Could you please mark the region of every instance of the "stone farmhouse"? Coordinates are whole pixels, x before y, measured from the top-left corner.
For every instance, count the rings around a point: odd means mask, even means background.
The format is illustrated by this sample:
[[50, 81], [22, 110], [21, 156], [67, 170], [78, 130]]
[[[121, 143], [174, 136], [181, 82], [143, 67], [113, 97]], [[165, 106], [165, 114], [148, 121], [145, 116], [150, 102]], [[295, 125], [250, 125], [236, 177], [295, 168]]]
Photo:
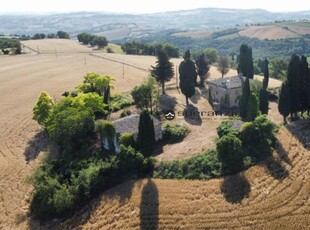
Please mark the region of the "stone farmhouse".
[[213, 104], [215, 112], [216, 111], [231, 109], [238, 109], [239, 100], [242, 93], [242, 84], [247, 79], [240, 74], [238, 76], [228, 77], [209, 80], [208, 83], [210, 92], [209, 95], [211, 95], [212, 99], [211, 100]]

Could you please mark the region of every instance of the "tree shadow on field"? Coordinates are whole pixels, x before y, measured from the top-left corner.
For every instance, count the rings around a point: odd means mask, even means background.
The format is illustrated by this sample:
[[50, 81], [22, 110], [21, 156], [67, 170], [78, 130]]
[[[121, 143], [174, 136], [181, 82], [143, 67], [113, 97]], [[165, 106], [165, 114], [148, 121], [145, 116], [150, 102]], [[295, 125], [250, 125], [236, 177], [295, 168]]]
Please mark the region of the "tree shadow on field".
[[234, 204], [235, 203], [240, 203], [244, 198], [248, 197], [249, 194], [251, 190], [251, 187], [249, 182], [245, 176], [241, 173], [238, 173], [238, 174], [225, 177], [223, 182], [221, 186], [221, 191], [227, 202]]
[[144, 186], [142, 190], [140, 208], [140, 228], [141, 230], [145, 230], [149, 229], [151, 230], [158, 229], [158, 225], [159, 203], [159, 197], [158, 190], [155, 183], [149, 178], [147, 182]]
[[161, 110], [175, 110], [175, 106], [177, 105], [177, 98], [169, 95], [160, 95], [159, 100], [159, 106]]
[[28, 141], [27, 146], [24, 153], [26, 162], [28, 163], [36, 158], [40, 153], [40, 152], [49, 150], [48, 149], [48, 141], [47, 134], [45, 130], [43, 130], [39, 132], [35, 134], [35, 135], [32, 139]]
[[196, 104], [199, 102], [197, 101], [201, 99], [201, 94], [199, 90], [195, 89], [195, 95], [193, 95], [190, 99], [191, 102], [195, 104]]
[[201, 126], [202, 122], [202, 120], [198, 108], [193, 105], [189, 104], [191, 105], [186, 106], [186, 107], [183, 111], [183, 115], [186, 122], [192, 125]]

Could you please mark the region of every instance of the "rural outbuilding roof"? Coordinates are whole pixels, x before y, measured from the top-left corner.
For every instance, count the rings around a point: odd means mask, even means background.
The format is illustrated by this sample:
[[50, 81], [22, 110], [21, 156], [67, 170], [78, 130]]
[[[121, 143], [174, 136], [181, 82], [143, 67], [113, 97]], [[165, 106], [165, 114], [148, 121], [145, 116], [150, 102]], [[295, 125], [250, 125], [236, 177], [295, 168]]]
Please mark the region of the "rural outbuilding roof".
[[[214, 85], [218, 87], [221, 87], [227, 89], [239, 88], [242, 87], [242, 81], [240, 76], [234, 76], [232, 77], [219, 78], [217, 79], [209, 80], [208, 83]], [[247, 80], [246, 79], [245, 77], [241, 77], [243, 78], [243, 81]]]
[[[127, 132], [134, 133], [138, 133], [138, 129], [139, 125], [140, 115], [138, 114], [132, 114], [132, 115], [124, 117], [114, 121], [113, 122], [115, 126], [116, 133], [120, 133], [121, 134]], [[161, 125], [161, 122], [156, 118], [152, 116], [154, 127]]]

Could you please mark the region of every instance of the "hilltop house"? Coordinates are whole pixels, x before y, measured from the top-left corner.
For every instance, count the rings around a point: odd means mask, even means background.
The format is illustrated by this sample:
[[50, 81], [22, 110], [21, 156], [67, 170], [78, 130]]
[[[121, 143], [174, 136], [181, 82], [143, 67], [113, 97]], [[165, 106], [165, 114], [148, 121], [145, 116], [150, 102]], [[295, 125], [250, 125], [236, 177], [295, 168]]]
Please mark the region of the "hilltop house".
[[242, 93], [242, 85], [246, 78], [239, 74], [238, 76], [228, 77], [209, 80], [208, 83], [210, 92], [209, 94], [212, 98], [211, 100], [213, 104], [215, 112], [216, 111], [218, 111], [228, 109], [237, 109], [238, 107], [240, 97]]
[[[138, 131], [140, 118], [140, 114], [132, 114], [132, 115], [121, 118], [114, 121], [113, 122], [113, 123], [115, 127], [116, 134], [117, 134], [114, 140], [114, 143], [116, 152], [120, 151], [119, 147], [120, 147], [118, 142], [117, 137], [118, 136], [124, 133], [133, 133], [133, 137], [136, 142], [138, 135]], [[162, 123], [156, 118], [152, 116], [153, 121], [154, 125], [155, 135], [155, 141], [159, 141], [162, 137]], [[108, 146], [109, 146], [107, 141], [105, 138], [104, 142], [104, 146], [108, 151]]]

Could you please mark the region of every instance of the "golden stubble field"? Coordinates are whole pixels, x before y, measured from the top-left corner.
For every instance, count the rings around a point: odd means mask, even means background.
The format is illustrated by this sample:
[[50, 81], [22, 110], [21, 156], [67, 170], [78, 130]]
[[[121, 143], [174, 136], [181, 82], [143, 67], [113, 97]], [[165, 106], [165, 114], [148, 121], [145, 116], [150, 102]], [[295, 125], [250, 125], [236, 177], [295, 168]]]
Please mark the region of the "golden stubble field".
[[[47, 147], [46, 138], [40, 127], [32, 119], [32, 109], [41, 91], [45, 90], [57, 100], [65, 90], [71, 90], [82, 81], [83, 75], [88, 72], [97, 72], [101, 74], [110, 74], [116, 78], [116, 92], [127, 92], [147, 76], [149, 65], [155, 62], [154, 57], [138, 57], [96, 53], [104, 58], [92, 56], [88, 53], [80, 53], [81, 47], [75, 43], [66, 41], [56, 45], [53, 40], [43, 42], [50, 42], [50, 46], [57, 46], [58, 54], [33, 54], [17, 56], [0, 56], [0, 91], [1, 95], [0, 108], [0, 229], [44, 229], [49, 227], [57, 229], [164, 229], [271, 229], [290, 229], [294, 228], [305, 229], [309, 226], [309, 193], [310, 189], [309, 172], [309, 152], [303, 148], [287, 129], [282, 129], [279, 135], [282, 145], [282, 150], [266, 163], [252, 168], [245, 173], [223, 179], [207, 181], [146, 180], [126, 182], [108, 191], [80, 210], [76, 216], [61, 224], [57, 222], [41, 225], [30, 217], [28, 211], [32, 188], [26, 181], [26, 177], [31, 174], [40, 162]], [[214, 141], [208, 129], [216, 127], [216, 122], [210, 123], [203, 122], [201, 127], [194, 124], [190, 125], [192, 130], [187, 140], [197, 141], [190, 147], [183, 144], [165, 146], [159, 158], [168, 160], [187, 156], [199, 152]], [[202, 99], [197, 100], [193, 99], [193, 104], [198, 107], [207, 109], [209, 105]], [[170, 90], [171, 95], [177, 97], [181, 107], [185, 99], [175, 90]], [[41, 40], [32, 44], [34, 51], [37, 46], [41, 47]], [[219, 73], [212, 68], [211, 75], [219, 77]], [[174, 62], [178, 64], [180, 60], [175, 58]], [[173, 80], [169, 85], [174, 85]]]

